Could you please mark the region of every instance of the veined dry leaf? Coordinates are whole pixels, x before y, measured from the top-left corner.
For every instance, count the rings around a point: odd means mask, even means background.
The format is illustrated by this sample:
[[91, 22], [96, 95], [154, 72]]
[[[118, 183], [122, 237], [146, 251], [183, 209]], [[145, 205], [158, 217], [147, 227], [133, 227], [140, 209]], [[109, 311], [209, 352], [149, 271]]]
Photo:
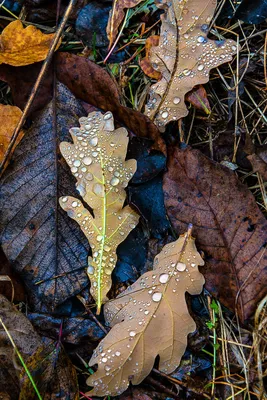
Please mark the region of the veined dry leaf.
[[118, 29], [125, 15], [124, 10], [126, 8], [132, 8], [136, 6], [144, 0], [114, 0], [112, 9], [110, 12], [109, 19], [107, 27], [107, 35], [109, 39], [110, 42], [109, 47], [112, 47], [111, 46], [115, 40], [118, 33]]
[[25, 28], [20, 20], [16, 20], [7, 25], [0, 36], [0, 64], [3, 63], [15, 66], [21, 66], [31, 64], [45, 59], [55, 34], [44, 34], [37, 28], [31, 25]]
[[160, 36], [156, 35], [152, 35], [146, 40], [145, 47], [146, 54], [144, 58], [140, 60], [140, 66], [144, 73], [148, 76], [153, 79], [159, 80], [162, 76], [161, 72], [154, 69], [150, 60], [150, 52], [152, 47], [154, 46], [158, 46], [159, 42]]
[[204, 265], [203, 261], [195, 246], [195, 241], [191, 235], [191, 228], [187, 234], [181, 235], [177, 241], [166, 245], [154, 261], [154, 269], [144, 274], [131, 286], [116, 298], [105, 305], [105, 318], [112, 328], [96, 349], [89, 363], [92, 366], [98, 363], [98, 371], [87, 379], [87, 384], [95, 388], [88, 394], [99, 396], [121, 394], [128, 386], [130, 381], [135, 385], [139, 384], [151, 371], [156, 357], [160, 356], [159, 369], [168, 374], [175, 370], [179, 364], [187, 344], [187, 334], [195, 330], [195, 323], [188, 311], [185, 296], [185, 292], [195, 295], [201, 293], [204, 282], [204, 277], [198, 270], [198, 265]]
[[126, 196], [125, 188], [136, 170], [136, 160], [132, 159], [125, 161], [128, 142], [127, 131], [124, 127], [114, 130], [113, 116], [110, 111], [103, 115], [99, 112], [94, 112], [85, 117], [80, 119], [81, 128], [70, 128], [74, 144], [63, 142], [59, 147], [77, 181], [76, 186], [84, 200], [93, 209], [93, 215], [84, 207], [80, 201], [72, 197], [61, 197], [60, 202], [61, 207], [68, 212], [69, 216], [78, 222], [89, 242], [93, 252], [93, 258], [89, 256], [87, 272], [91, 282], [91, 293], [97, 304], [97, 312], [99, 313], [102, 304], [111, 286], [111, 274], [116, 264], [117, 257], [116, 252], [117, 247], [137, 224], [139, 219], [138, 214], [128, 206], [123, 208]]
[[165, 126], [169, 121], [177, 120], [187, 115], [188, 111], [184, 102], [185, 94], [191, 90], [195, 85], [206, 83], [209, 79], [209, 73], [211, 69], [231, 60], [233, 55], [237, 49], [236, 43], [232, 40], [218, 41], [211, 40], [207, 38], [208, 29], [217, 3], [216, 0], [171, 0], [166, 12], [162, 16], [162, 24], [159, 45], [151, 49], [151, 60], [153, 68], [162, 73], [162, 79], [151, 87], [150, 92], [150, 98], [146, 108], [145, 112], [155, 123], [163, 131]]
[[[0, 104], [0, 162], [2, 162], [14, 131], [21, 117], [22, 112], [19, 108], [15, 106], [5, 105]], [[23, 131], [21, 131], [16, 141], [16, 145], [19, 143], [23, 136]]]

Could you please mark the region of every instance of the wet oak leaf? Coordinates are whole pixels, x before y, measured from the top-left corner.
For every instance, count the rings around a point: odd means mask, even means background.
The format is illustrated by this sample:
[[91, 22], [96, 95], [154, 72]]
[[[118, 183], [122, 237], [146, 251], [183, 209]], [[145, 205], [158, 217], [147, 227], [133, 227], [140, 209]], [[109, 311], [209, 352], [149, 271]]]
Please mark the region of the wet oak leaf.
[[[18, 107], [9, 105], [4, 105], [0, 104], [0, 162], [2, 162], [4, 158], [6, 152], [11, 140], [14, 131], [22, 115], [22, 111]], [[19, 143], [23, 136], [23, 132], [21, 131], [16, 141], [15, 147]]]
[[161, 17], [162, 22], [159, 45], [150, 50], [151, 57], [150, 58], [153, 68], [162, 73], [162, 79], [150, 87], [149, 100], [146, 106], [145, 113], [151, 118], [161, 131], [164, 131], [165, 125], [171, 121], [177, 120], [187, 115], [188, 111], [184, 101], [185, 94], [191, 90], [196, 85], [208, 82], [210, 70], [232, 59], [233, 54], [237, 52], [237, 44], [232, 40], [216, 41], [207, 38], [209, 27], [217, 2], [216, 0], [186, 0], [182, 1], [171, 0], [167, 9]]
[[94, 387], [88, 395], [102, 396], [107, 395], [117, 395], [126, 390], [130, 382], [135, 385], [139, 384], [150, 372], [158, 355], [160, 356], [159, 369], [167, 374], [173, 372], [179, 364], [187, 344], [187, 335], [196, 329], [195, 323], [188, 311], [185, 296], [186, 291], [193, 295], [201, 293], [204, 282], [204, 277], [198, 270], [198, 265], [204, 265], [203, 261], [195, 246], [195, 240], [191, 237], [190, 230], [185, 235], [181, 235], [177, 241], [167, 244], [155, 259], [153, 270], [145, 273], [138, 280], [115, 299], [107, 303], [104, 308], [105, 318], [112, 328], [96, 349], [88, 365], [98, 365], [97, 372], [88, 378], [87, 384]]
[[127, 9], [132, 8], [136, 6], [144, 0], [114, 0], [112, 9], [110, 12], [107, 28], [107, 34], [110, 44], [110, 48], [111, 46], [115, 40], [118, 33], [118, 29], [125, 15], [124, 9], [129, 8]]
[[259, 301], [263, 298], [267, 291], [265, 279], [267, 260], [266, 246], [267, 240], [267, 221], [259, 209], [252, 194], [246, 186], [239, 181], [237, 175], [228, 168], [210, 160], [199, 151], [188, 148], [183, 150], [176, 147], [169, 149], [168, 170], [164, 175], [163, 184], [166, 210], [172, 225], [178, 234], [184, 230], [188, 223], [194, 223], [193, 232], [199, 249], [205, 252], [205, 266], [203, 270], [206, 281], [206, 288], [222, 302], [227, 307], [238, 312], [240, 318], [243, 322], [252, 315]]
[[16, 20], [7, 25], [0, 36], [0, 64], [3, 63], [14, 66], [23, 66], [44, 60], [46, 57], [52, 41], [54, 37], [54, 34], [45, 34], [35, 27], [31, 25], [24, 28], [22, 23], [20, 20]]
[[93, 252], [93, 257], [89, 257], [87, 272], [92, 285], [90, 291], [97, 304], [97, 313], [99, 313], [103, 302], [107, 300], [106, 296], [112, 285], [111, 275], [117, 260], [116, 250], [118, 246], [137, 225], [139, 218], [138, 214], [128, 206], [123, 207], [126, 197], [125, 189], [136, 170], [136, 160], [132, 159], [125, 160], [129, 138], [126, 128], [114, 129], [114, 123], [112, 113], [108, 112], [104, 115], [99, 112], [94, 112], [80, 119], [81, 128], [71, 128], [70, 132], [73, 140], [73, 144], [66, 142], [60, 143], [60, 150], [70, 167], [77, 180], [76, 186], [85, 203], [93, 209], [93, 215], [86, 209], [80, 201], [72, 197], [61, 197], [60, 202], [61, 207], [68, 212], [69, 216], [78, 222], [89, 242]]

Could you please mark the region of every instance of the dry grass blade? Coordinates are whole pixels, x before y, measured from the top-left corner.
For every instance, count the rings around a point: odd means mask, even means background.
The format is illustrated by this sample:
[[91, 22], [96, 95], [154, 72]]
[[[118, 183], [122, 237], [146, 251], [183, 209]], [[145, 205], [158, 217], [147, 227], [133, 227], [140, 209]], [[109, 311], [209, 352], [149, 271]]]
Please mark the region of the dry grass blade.
[[179, 119], [187, 115], [188, 111], [184, 101], [185, 94], [191, 90], [195, 85], [206, 83], [209, 79], [209, 74], [211, 69], [232, 59], [232, 55], [237, 51], [237, 45], [233, 40], [217, 41], [211, 40], [207, 38], [210, 23], [217, 3], [216, 0], [192, 0], [180, 1], [172, 0], [162, 17], [162, 22], [159, 45], [151, 48], [151, 60], [153, 68], [162, 73], [162, 79], [151, 87], [150, 92], [150, 98], [146, 108], [146, 113], [162, 131], [168, 122]]
[[84, 200], [93, 210], [94, 216], [76, 199], [72, 197], [64, 197], [59, 200], [63, 209], [68, 211], [70, 217], [78, 222], [89, 241], [93, 252], [93, 258], [89, 257], [87, 270], [91, 283], [91, 293], [97, 304], [97, 312], [99, 313], [102, 304], [111, 286], [111, 274], [116, 264], [116, 248], [127, 236], [138, 223], [139, 217], [135, 211], [128, 206], [123, 208], [126, 196], [125, 188], [136, 170], [136, 161], [132, 159], [125, 161], [128, 142], [127, 131], [124, 127], [114, 130], [113, 115], [109, 111], [104, 115], [99, 112], [92, 112], [88, 117], [80, 118], [81, 128], [70, 128], [74, 144], [63, 142], [60, 146], [61, 151], [77, 180], [76, 186]]
[[202, 290], [204, 282], [204, 277], [198, 270], [198, 265], [204, 265], [203, 261], [195, 246], [195, 241], [191, 236], [191, 226], [187, 234], [180, 236], [178, 240], [165, 246], [154, 262], [154, 269], [144, 274], [131, 286], [114, 300], [107, 303], [104, 310], [106, 319], [112, 328], [96, 349], [90, 361], [90, 366], [98, 364], [98, 371], [87, 380], [88, 385], [95, 388], [88, 394], [100, 396], [121, 394], [128, 386], [130, 381], [135, 385], [139, 384], [149, 373], [153, 367], [155, 359], [159, 354], [160, 358], [159, 369], [167, 374], [172, 372], [179, 364], [186, 347], [188, 333], [195, 331], [195, 323], [188, 311], [184, 293], [199, 294]]

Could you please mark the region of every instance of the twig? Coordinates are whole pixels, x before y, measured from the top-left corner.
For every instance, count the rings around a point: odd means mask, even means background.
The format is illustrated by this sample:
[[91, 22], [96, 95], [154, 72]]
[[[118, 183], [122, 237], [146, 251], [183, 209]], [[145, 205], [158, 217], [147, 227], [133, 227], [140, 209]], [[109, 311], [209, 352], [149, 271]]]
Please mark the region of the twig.
[[31, 106], [36, 95], [40, 85], [44, 77], [48, 67], [51, 62], [53, 55], [63, 31], [69, 16], [76, 1], [77, 0], [70, 0], [69, 4], [65, 12], [64, 16], [52, 42], [46, 58], [43, 63], [42, 67], [32, 90], [30, 96], [24, 109], [21, 117], [15, 129], [11, 140], [7, 150], [0, 168], [1, 170], [1, 177], [4, 170], [7, 161], [12, 151], [19, 133], [25, 122], [28, 113]]

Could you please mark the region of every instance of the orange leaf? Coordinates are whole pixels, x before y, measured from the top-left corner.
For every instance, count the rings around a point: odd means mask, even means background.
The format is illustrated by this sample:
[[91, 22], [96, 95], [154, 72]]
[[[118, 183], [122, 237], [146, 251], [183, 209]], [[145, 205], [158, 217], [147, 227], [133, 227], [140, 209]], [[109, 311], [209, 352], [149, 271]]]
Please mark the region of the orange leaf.
[[29, 26], [25, 28], [20, 20], [17, 20], [12, 22], [5, 28], [0, 36], [0, 63], [3, 63], [15, 66], [23, 66], [44, 60], [46, 57], [52, 41], [54, 37], [54, 34], [43, 34], [40, 30], [33, 26]]
[[211, 113], [211, 110], [208, 98], [207, 97], [207, 93], [203, 85], [197, 85], [194, 89], [187, 93], [185, 97], [185, 100], [192, 104], [194, 107], [202, 111], [208, 115]]
[[148, 76], [153, 79], [159, 80], [162, 76], [161, 72], [158, 71], [154, 69], [152, 64], [150, 60], [150, 51], [153, 46], [158, 46], [160, 37], [158, 35], [154, 35], [149, 37], [146, 41], [145, 45], [146, 55], [143, 59], [140, 60], [140, 66], [144, 73]]
[[[20, 119], [22, 112], [19, 108], [15, 106], [5, 105], [0, 104], [0, 162], [2, 162], [11, 139], [13, 133]], [[16, 146], [23, 137], [23, 132], [21, 131], [17, 139]]]

